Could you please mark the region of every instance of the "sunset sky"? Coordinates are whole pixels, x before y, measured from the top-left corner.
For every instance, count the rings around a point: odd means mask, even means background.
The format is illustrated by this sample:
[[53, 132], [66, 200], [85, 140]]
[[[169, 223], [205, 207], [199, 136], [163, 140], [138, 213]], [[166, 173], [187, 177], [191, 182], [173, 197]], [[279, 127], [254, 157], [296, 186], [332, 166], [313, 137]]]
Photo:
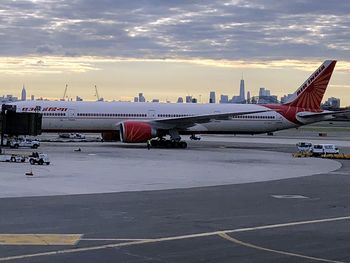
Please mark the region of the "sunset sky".
[[61, 98], [67, 83], [69, 97], [81, 96], [86, 100], [94, 100], [94, 85], [98, 86], [100, 96], [110, 100], [131, 100], [139, 92], [143, 92], [147, 99], [157, 98], [163, 101], [167, 99], [175, 102], [178, 96], [192, 95], [206, 103], [210, 91], [231, 96], [238, 94], [240, 80], [243, 73], [247, 89], [256, 96], [260, 87], [266, 87], [278, 96], [294, 92], [311, 73], [326, 59], [338, 60], [326, 97], [339, 97], [343, 106], [350, 104], [350, 4], [344, 0], [328, 1], [281, 1], [277, 0], [255, 1], [234, 0], [230, 1], [200, 1], [180, 0], [168, 1], [152, 0], [128, 1], [106, 0], [45, 0], [19, 1], [0, 0], [0, 95], [13, 94], [19, 96], [23, 83], [29, 95], [54, 99]]

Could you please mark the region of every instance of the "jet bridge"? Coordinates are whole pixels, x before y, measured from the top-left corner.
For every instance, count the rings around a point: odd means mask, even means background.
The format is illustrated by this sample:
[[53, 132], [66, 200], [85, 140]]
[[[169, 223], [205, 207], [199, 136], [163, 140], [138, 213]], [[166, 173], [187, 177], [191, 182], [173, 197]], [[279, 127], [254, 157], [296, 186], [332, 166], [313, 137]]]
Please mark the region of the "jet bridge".
[[30, 135], [35, 136], [41, 134], [42, 118], [42, 114], [38, 113], [39, 112], [33, 113], [16, 113], [16, 105], [7, 105], [5, 104], [1, 106], [0, 123], [1, 141], [1, 145], [3, 145], [3, 139], [5, 134], [11, 136], [26, 135]]

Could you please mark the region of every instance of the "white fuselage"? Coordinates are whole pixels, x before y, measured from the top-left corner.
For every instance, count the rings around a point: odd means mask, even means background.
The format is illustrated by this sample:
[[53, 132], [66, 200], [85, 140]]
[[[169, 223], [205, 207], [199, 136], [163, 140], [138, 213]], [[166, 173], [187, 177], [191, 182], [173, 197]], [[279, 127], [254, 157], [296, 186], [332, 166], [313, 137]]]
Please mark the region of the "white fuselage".
[[[56, 101], [24, 101], [14, 103], [17, 107], [17, 112], [38, 112], [43, 114], [42, 130], [46, 132], [67, 132], [71, 131], [88, 132], [100, 132], [115, 131], [118, 129], [117, 124], [127, 120], [142, 121], [183, 117], [210, 114], [253, 111], [267, 110], [267, 108], [261, 105], [249, 104], [214, 104], [150, 103], [112, 102], [78, 102]], [[267, 112], [235, 116], [234, 118], [225, 120], [213, 120], [206, 123], [197, 124], [184, 130], [178, 131], [181, 133], [228, 133], [235, 134], [244, 133], [249, 134], [262, 133], [297, 127], [298, 125], [285, 119], [282, 115], [275, 111], [267, 111]]]

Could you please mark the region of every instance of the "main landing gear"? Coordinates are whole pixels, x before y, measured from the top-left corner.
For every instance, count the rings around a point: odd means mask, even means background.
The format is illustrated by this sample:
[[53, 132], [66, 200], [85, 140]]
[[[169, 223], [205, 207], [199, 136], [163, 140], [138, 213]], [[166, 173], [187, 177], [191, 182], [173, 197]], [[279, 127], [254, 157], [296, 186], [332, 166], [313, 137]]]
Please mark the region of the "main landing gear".
[[180, 148], [184, 149], [187, 148], [187, 143], [184, 141], [167, 140], [163, 139], [160, 139], [156, 140], [152, 140], [151, 142], [151, 146], [155, 148]]

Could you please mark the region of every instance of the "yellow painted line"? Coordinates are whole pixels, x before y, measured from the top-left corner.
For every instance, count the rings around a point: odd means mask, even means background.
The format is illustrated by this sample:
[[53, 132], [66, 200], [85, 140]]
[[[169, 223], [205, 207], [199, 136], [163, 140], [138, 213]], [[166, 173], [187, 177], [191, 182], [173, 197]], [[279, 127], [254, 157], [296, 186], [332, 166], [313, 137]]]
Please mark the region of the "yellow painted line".
[[306, 259], [314, 261], [324, 262], [331, 263], [344, 263], [346, 262], [340, 261], [332, 260], [315, 257], [299, 254], [283, 251], [272, 249], [267, 248], [244, 242], [230, 236], [225, 233], [222, 233], [218, 235], [229, 241], [239, 245], [255, 249], [279, 254], [287, 256], [289, 256]]
[[81, 234], [0, 234], [0, 245], [74, 245], [78, 243], [82, 236]]
[[[16, 256], [0, 257], [0, 261], [8, 261], [13, 260], [30, 258], [54, 255], [67, 254], [81, 252], [101, 250], [110, 248], [125, 247], [135, 245], [154, 243], [179, 240], [196, 238], [205, 237], [230, 233], [234, 233], [251, 231], [269, 229], [302, 225], [311, 224], [330, 222], [345, 220], [350, 220], [350, 216], [346, 216], [342, 217], [330, 218], [322, 219], [305, 221], [301, 221], [270, 225], [259, 226], [255, 227], [234, 229], [230, 230], [226, 230], [185, 235], [165, 237], [161, 238], [151, 239], [143, 239], [127, 242], [107, 244], [108, 245], [92, 246], [90, 247], [76, 248], [59, 250], [39, 253], [18, 255]], [[335, 261], [327, 261], [330, 262], [337, 262]]]

